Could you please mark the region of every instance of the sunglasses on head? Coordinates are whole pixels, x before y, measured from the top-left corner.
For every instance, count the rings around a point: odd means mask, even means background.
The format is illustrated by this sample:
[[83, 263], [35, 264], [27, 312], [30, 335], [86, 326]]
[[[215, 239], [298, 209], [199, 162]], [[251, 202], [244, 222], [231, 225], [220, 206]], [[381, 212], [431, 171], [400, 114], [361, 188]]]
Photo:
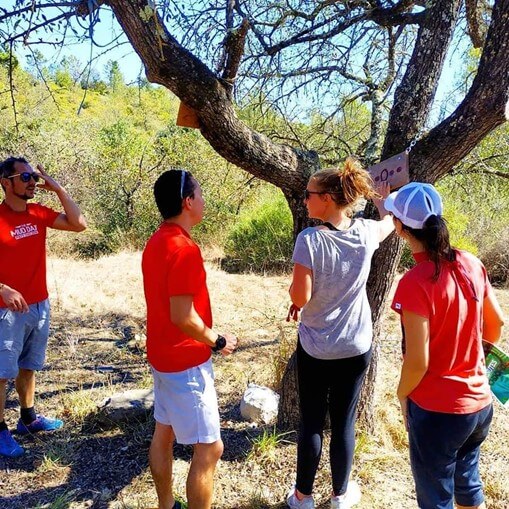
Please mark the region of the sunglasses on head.
[[21, 172], [23, 173], [16, 174], [6, 177], [12, 179], [16, 177], [19, 177], [22, 182], [27, 183], [29, 182], [32, 177], [36, 183], [40, 180], [40, 176], [33, 172]]
[[185, 170], [181, 170], [181, 175], [180, 192], [180, 196], [182, 200], [184, 198], [183, 193], [184, 195], [184, 190], [186, 179], [187, 173]]

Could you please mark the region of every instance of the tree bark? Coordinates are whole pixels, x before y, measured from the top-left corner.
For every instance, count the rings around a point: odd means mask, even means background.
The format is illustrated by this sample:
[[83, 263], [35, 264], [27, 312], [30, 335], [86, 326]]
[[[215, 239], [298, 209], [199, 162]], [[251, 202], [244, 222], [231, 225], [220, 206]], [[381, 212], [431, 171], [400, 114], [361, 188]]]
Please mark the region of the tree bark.
[[[382, 155], [382, 160], [404, 150], [417, 135], [428, 117], [449, 44], [452, 37], [459, 10], [460, 0], [436, 0], [425, 12], [419, 29], [415, 46], [404, 76], [395, 93], [395, 101], [391, 112]], [[376, 383], [380, 353], [381, 318], [401, 255], [402, 245], [394, 234], [382, 244], [373, 257], [371, 270], [367, 286], [368, 298], [371, 306], [373, 325], [373, 357], [363, 386], [359, 408], [360, 425], [371, 432], [374, 428], [374, 414], [376, 394]], [[365, 217], [376, 218], [377, 212], [371, 203], [365, 209]], [[410, 158], [410, 175], [414, 174], [414, 167]]]
[[414, 49], [403, 78], [394, 95], [394, 105], [391, 109], [384, 147], [382, 153], [382, 159], [395, 155], [407, 147], [412, 140], [418, 136], [420, 130], [424, 125], [428, 116], [436, 90], [456, 22], [459, 10], [460, 0], [434, 0], [424, 12], [424, 17], [419, 28]]
[[412, 163], [416, 170], [414, 174], [416, 180], [432, 182], [450, 172], [457, 163], [462, 159], [489, 133], [509, 119], [509, 0], [498, 0], [493, 7], [492, 18], [476, 76], [466, 96], [454, 113], [430, 131], [427, 136], [417, 143], [412, 153]]
[[277, 428], [281, 430], [294, 430], [298, 428], [300, 417], [300, 411], [297, 374], [297, 364], [296, 351], [291, 356], [286, 367], [281, 383], [280, 398], [280, 402], [278, 411]]

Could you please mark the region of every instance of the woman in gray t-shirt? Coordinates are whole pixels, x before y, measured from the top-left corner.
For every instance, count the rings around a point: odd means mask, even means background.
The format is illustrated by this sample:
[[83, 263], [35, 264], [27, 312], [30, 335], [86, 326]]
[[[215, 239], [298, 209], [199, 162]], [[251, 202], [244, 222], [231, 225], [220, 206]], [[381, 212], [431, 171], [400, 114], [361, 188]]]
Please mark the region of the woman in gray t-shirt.
[[[287, 505], [293, 509], [311, 509], [315, 507], [312, 495], [313, 485], [321, 454], [323, 433], [327, 409], [330, 413], [331, 425], [330, 455], [332, 482], [331, 509], [341, 509], [353, 506], [360, 500], [360, 490], [355, 482], [348, 482], [354, 454], [356, 408], [362, 383], [371, 357], [372, 328], [371, 313], [366, 293], [366, 286], [372, 255], [379, 245], [393, 230], [393, 221], [383, 208], [383, 199], [373, 190], [371, 178], [355, 159], [348, 157], [342, 169], [328, 169], [317, 172], [310, 178], [304, 197], [309, 217], [323, 221], [323, 226], [307, 228], [300, 233], [296, 241], [293, 257], [294, 267], [290, 295], [293, 303], [288, 316], [296, 320], [302, 307], [297, 354], [299, 393], [301, 416], [298, 445], [296, 485], [287, 496]], [[350, 218], [352, 205], [361, 197], [373, 200], [380, 211], [381, 221]], [[385, 184], [379, 191], [385, 197], [389, 191]]]

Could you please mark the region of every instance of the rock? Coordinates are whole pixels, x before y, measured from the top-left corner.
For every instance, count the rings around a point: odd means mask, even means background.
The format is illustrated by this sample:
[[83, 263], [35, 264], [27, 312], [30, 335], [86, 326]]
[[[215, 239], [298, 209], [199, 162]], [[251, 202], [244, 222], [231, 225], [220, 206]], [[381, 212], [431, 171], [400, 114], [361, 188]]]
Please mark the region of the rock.
[[154, 397], [152, 389], [135, 389], [119, 393], [115, 393], [110, 397], [105, 399], [98, 407], [97, 419], [104, 425], [109, 425], [136, 420], [140, 421], [146, 420], [153, 407]]
[[269, 388], [250, 383], [244, 394], [240, 404], [240, 410], [243, 418], [252, 422], [261, 422], [265, 424], [269, 424], [274, 421], [277, 416], [279, 400], [279, 395]]

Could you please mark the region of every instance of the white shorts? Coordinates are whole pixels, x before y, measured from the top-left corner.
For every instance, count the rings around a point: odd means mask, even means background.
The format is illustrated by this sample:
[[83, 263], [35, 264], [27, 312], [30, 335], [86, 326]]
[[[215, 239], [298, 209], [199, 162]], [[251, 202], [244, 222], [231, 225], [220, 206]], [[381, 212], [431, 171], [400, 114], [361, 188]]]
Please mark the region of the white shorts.
[[180, 372], [166, 373], [160, 372], [152, 368], [154, 381], [154, 417], [157, 422], [166, 425], [172, 426], [177, 442], [181, 444], [212, 443], [220, 439], [220, 425], [216, 391], [214, 384], [214, 377], [211, 358], [204, 363]]

